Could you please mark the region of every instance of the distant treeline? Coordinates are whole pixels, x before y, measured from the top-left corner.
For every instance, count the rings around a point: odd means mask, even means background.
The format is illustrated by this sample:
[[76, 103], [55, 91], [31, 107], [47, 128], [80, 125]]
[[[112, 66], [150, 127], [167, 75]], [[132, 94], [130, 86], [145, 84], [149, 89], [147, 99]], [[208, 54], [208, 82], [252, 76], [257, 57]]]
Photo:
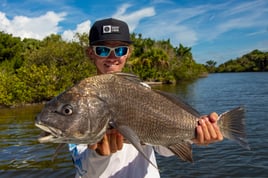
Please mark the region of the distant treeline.
[[[73, 41], [68, 42], [63, 40], [60, 35], [53, 34], [41, 40], [31, 39], [22, 39], [0, 31], [0, 106], [7, 106], [19, 104], [39, 102], [50, 99], [75, 83], [84, 78], [96, 74], [95, 68], [87, 56], [85, 50], [88, 46], [88, 34], [76, 34]], [[191, 48], [181, 45], [178, 47], [173, 47], [168, 40], [156, 41], [149, 38], [142, 38], [142, 34], [131, 34], [134, 48], [131, 58], [127, 61], [127, 65], [124, 71], [135, 73], [144, 80], [149, 81], [174, 82], [182, 80], [193, 80], [207, 73], [206, 65], [197, 64], [192, 57]]]
[[212, 60], [210, 60], [206, 62], [206, 66], [208, 70], [210, 73], [217, 72], [263, 72], [268, 71], [268, 52], [264, 52], [257, 50], [253, 50], [253, 51], [240, 57], [236, 59], [232, 59], [222, 64], [220, 64], [217, 68], [216, 66], [216, 62]]

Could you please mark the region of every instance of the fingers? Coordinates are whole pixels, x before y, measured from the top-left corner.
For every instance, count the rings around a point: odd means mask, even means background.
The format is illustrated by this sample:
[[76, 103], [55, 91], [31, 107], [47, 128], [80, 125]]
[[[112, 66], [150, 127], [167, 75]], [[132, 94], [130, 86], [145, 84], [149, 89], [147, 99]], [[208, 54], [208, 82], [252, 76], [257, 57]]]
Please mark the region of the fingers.
[[117, 133], [116, 137], [117, 135], [117, 149], [120, 150], [123, 148], [123, 144], [124, 138], [120, 133]]
[[224, 137], [223, 136], [217, 124], [213, 124], [213, 126], [217, 136], [217, 137], [214, 139], [218, 141], [222, 141]]
[[217, 124], [218, 116], [218, 114], [214, 112], [210, 114], [211, 115], [201, 117], [198, 122], [199, 125], [198, 125], [196, 129], [197, 132], [197, 136], [195, 140], [194, 138], [194, 142], [198, 144], [202, 144], [206, 145], [210, 143], [212, 143], [216, 141], [220, 141], [223, 140], [223, 137]]
[[196, 144], [203, 144], [204, 142], [204, 137], [203, 133], [202, 128], [201, 126], [197, 126], [196, 130], [197, 132], [197, 138], [193, 140]]
[[111, 153], [115, 153], [117, 151], [122, 149], [123, 145], [123, 141], [124, 139], [122, 135], [114, 129], [110, 129], [112, 130], [108, 130], [106, 134], [104, 136], [102, 140], [98, 143], [93, 145], [89, 145], [88, 148], [94, 150], [99, 154], [105, 156], [107, 156], [111, 154]]
[[218, 114], [214, 112], [213, 112], [208, 116], [210, 123], [211, 121], [211, 125], [214, 127], [210, 129], [216, 134], [212, 136], [213, 139], [217, 141], [221, 141], [223, 140], [223, 136], [220, 130], [220, 129], [217, 124], [217, 121], [219, 118]]
[[98, 146], [96, 150], [96, 152], [100, 154], [100, 155], [107, 156], [111, 154], [111, 151], [110, 150], [108, 136], [106, 135], [105, 134], [102, 140], [102, 141], [97, 144]]
[[111, 129], [108, 133], [109, 137], [109, 143], [111, 144], [109, 144], [111, 152], [112, 153], [116, 152], [117, 151], [122, 149], [123, 145], [123, 139], [124, 139], [122, 135], [116, 130], [115, 129]]
[[92, 145], [88, 145], [88, 148], [94, 150], [96, 150], [98, 145], [96, 144]]
[[216, 123], [218, 119], [218, 114], [215, 112], [211, 112], [213, 113], [210, 113], [208, 117], [210, 122], [212, 123]]
[[211, 132], [210, 134], [211, 128], [212, 126], [209, 124], [206, 118], [199, 120], [199, 123], [202, 129], [203, 133], [202, 135], [203, 135], [204, 142], [209, 141], [207, 140], [211, 140]]
[[117, 144], [117, 135], [114, 129], [111, 133], [107, 134], [108, 136], [110, 151], [111, 153], [115, 153], [118, 149]]
[[214, 140], [217, 139], [217, 135], [214, 127], [213, 126], [213, 125], [206, 117], [205, 122], [205, 123], [207, 127], [207, 134], [209, 134], [209, 136], [205, 137], [206, 141]]
[[198, 121], [199, 125], [197, 127], [197, 139], [196, 137], [197, 144], [208, 144], [208, 143], [211, 139], [211, 133], [210, 135], [211, 128], [212, 126], [207, 123], [206, 119], [203, 118]]

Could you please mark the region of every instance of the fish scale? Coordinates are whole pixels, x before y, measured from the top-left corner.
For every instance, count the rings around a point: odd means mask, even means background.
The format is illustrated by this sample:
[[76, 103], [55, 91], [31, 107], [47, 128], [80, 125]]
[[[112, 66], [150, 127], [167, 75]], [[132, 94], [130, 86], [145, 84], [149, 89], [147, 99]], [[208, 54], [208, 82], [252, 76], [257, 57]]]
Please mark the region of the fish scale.
[[[134, 75], [123, 73], [111, 73], [90, 77], [83, 80], [48, 102], [37, 117], [35, 122], [36, 126], [51, 134], [38, 139], [41, 143], [50, 142], [59, 143], [94, 144], [100, 141], [108, 129], [112, 127], [118, 130], [129, 142], [135, 146], [138, 151], [142, 153], [148, 161], [141, 147], [141, 143], [164, 146], [183, 160], [189, 161], [193, 161], [192, 156], [191, 140], [195, 138], [197, 122], [200, 115], [195, 109], [175, 96], [168, 93], [154, 90], [143, 83]], [[249, 149], [245, 132], [245, 128], [244, 107], [238, 107], [219, 115], [218, 124], [225, 138], [235, 140], [242, 146]]]

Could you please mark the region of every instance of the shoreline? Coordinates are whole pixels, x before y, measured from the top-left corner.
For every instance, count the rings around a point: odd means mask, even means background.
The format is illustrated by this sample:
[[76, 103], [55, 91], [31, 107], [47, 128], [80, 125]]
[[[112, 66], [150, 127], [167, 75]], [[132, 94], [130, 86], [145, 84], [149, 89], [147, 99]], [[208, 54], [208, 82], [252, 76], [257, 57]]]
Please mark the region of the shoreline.
[[[13, 105], [7, 106], [9, 105], [1, 105], [0, 103], [0, 109], [5, 109], [5, 108], [9, 109], [23, 107], [38, 105], [44, 105], [50, 100], [46, 101], [45, 101], [33, 103], [17, 103]], [[174, 83], [170, 81], [164, 82], [159, 81], [161, 82], [148, 81], [143, 82], [151, 86], [160, 85], [165, 85], [172, 84]]]
[[23, 107], [39, 105], [44, 105], [49, 101], [42, 101], [44, 102], [29, 103], [20, 103], [9, 106], [4, 105], [0, 105], [0, 109], [11, 109]]

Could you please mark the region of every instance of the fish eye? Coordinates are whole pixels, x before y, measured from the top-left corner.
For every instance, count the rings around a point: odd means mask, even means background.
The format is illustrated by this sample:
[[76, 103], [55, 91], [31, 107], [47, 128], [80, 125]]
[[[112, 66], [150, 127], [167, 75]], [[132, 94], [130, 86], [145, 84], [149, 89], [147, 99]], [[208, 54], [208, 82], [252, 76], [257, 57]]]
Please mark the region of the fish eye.
[[62, 108], [62, 114], [67, 115], [72, 115], [73, 111], [73, 109], [71, 105], [67, 104], [66, 106], [65, 104]]

